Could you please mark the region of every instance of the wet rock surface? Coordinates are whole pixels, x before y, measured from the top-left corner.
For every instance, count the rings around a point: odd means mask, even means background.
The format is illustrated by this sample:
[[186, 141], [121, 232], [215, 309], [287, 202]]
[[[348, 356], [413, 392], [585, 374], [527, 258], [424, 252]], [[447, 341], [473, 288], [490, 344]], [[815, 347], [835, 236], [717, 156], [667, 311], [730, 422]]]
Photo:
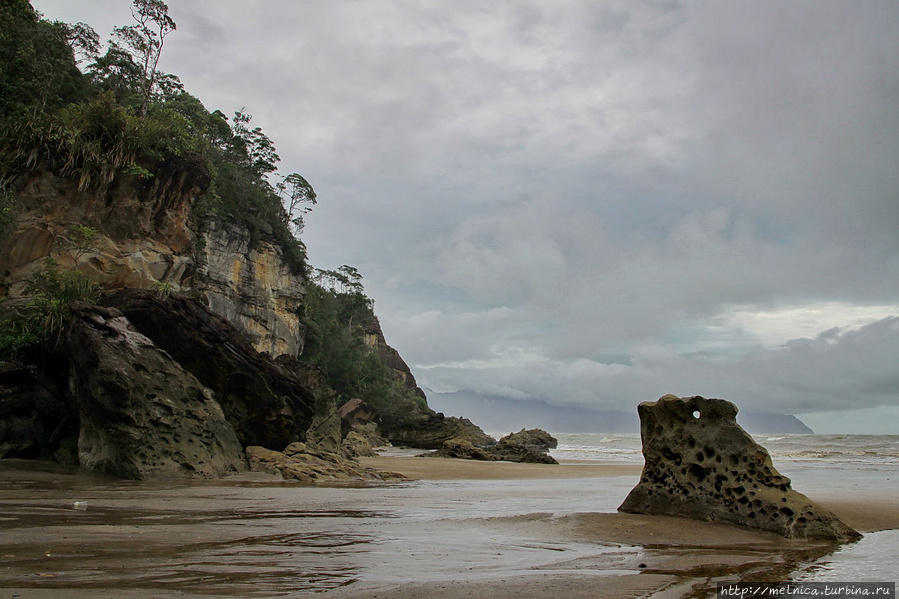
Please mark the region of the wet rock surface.
[[684, 516], [701, 520], [726, 522], [773, 532], [788, 538], [826, 539], [844, 542], [858, 539], [861, 535], [843, 523], [833, 514], [790, 486], [791, 481], [776, 470], [767, 451], [736, 423], [737, 407], [726, 400], [698, 397], [680, 398], [667, 394], [655, 402], [644, 402], [638, 406], [645, 464], [641, 479], [618, 509], [622, 512]]
[[149, 339], [132, 328], [119, 310], [96, 307], [81, 307], [76, 310], [67, 334], [68, 346], [80, 348], [73, 353], [71, 386], [80, 411], [78, 455], [80, 465], [87, 470], [132, 479], [199, 476], [212, 478], [246, 469], [238, 439], [211, 392]]
[[315, 450], [300, 441], [288, 445], [282, 453], [256, 446], [247, 447], [246, 451], [250, 470], [263, 472], [287, 479], [308, 483], [320, 482], [330, 480], [388, 480], [405, 479], [403, 475], [364, 467], [354, 460], [346, 458], [338, 454]]
[[500, 439], [497, 443], [484, 446], [478, 446], [466, 439], [459, 438], [446, 441], [438, 451], [427, 455], [437, 457], [447, 457], [488, 461], [504, 461], [524, 463], [558, 464], [556, 460], [548, 454], [548, 450], [557, 446], [557, 440], [548, 433], [540, 429], [523, 429], [517, 433], [512, 433]]
[[392, 444], [425, 449], [439, 449], [447, 440], [466, 440], [476, 446], [491, 445], [497, 442], [469, 420], [465, 418], [447, 417], [440, 413], [431, 412], [414, 419], [382, 423], [381, 427], [384, 434]]

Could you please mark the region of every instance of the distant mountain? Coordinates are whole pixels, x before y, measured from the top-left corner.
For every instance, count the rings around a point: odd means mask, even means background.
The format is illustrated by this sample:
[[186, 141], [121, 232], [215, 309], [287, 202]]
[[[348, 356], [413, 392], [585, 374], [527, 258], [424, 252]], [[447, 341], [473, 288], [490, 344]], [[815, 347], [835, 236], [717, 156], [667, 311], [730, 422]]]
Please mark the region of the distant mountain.
[[432, 409], [450, 416], [466, 416], [487, 432], [511, 432], [526, 428], [541, 428], [552, 433], [566, 432], [575, 433], [598, 432], [639, 433], [639, 419], [635, 409], [632, 413], [610, 410], [594, 410], [576, 407], [550, 405], [543, 401], [521, 401], [502, 397], [482, 395], [471, 391], [460, 391], [452, 393], [437, 393], [427, 389], [428, 403]]
[[738, 423], [746, 430], [751, 433], [774, 434], [812, 434], [815, 432], [795, 416], [791, 415], [764, 413], [744, 413], [740, 412], [737, 416]]
[[[578, 407], [551, 405], [543, 401], [522, 401], [496, 396], [484, 395], [465, 390], [451, 393], [442, 393], [426, 390], [429, 407], [448, 416], [468, 417], [485, 431], [497, 433], [513, 432], [525, 428], [541, 428], [552, 433], [639, 433], [639, 418], [635, 409], [631, 412], [616, 410], [595, 410]], [[739, 424], [750, 433], [781, 434], [812, 434], [812, 430], [794, 416], [781, 414], [739, 412], [737, 419]]]

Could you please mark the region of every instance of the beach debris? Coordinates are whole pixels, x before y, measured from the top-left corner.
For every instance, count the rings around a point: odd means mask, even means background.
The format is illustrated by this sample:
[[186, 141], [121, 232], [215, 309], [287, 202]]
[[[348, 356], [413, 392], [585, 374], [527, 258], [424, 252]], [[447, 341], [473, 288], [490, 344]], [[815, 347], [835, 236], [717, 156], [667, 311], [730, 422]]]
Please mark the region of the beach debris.
[[435, 452], [423, 455], [437, 457], [448, 457], [488, 461], [501, 461], [548, 464], [559, 464], [556, 460], [548, 454], [548, 450], [557, 447], [557, 440], [547, 432], [541, 429], [523, 429], [517, 433], [512, 433], [502, 438], [494, 445], [482, 446], [476, 445], [464, 438], [451, 439], [443, 443], [442, 447]]
[[641, 478], [618, 509], [619, 512], [684, 516], [701, 520], [726, 522], [773, 532], [788, 538], [824, 539], [845, 542], [857, 540], [861, 535], [838, 519], [834, 514], [790, 487], [791, 481], [776, 470], [766, 449], [757, 443], [736, 423], [737, 407], [726, 400], [666, 395], [655, 402], [643, 402], [637, 407], [641, 423], [642, 447], [645, 463]]

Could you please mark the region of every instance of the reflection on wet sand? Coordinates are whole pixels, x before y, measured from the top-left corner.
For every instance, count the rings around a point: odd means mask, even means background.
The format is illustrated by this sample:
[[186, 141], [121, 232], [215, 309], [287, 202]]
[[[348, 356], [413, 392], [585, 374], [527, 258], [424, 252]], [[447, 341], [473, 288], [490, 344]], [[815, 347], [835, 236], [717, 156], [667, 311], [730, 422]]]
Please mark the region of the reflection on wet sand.
[[314, 592], [327, 597], [372, 596], [386, 590], [390, 597], [521, 596], [523, 586], [544, 588], [547, 596], [620, 596], [664, 592], [701, 596], [719, 579], [734, 580], [744, 576], [776, 578], [833, 547], [786, 541], [766, 534], [710, 524], [614, 513], [614, 507], [633, 482], [632, 475], [549, 480], [417, 481], [365, 487], [305, 487], [253, 475], [206, 483], [120, 481], [82, 475], [54, 467], [0, 462], [0, 557], [0, 590], [28, 598], [88, 596], [99, 588], [119, 597], [192, 596], [248, 597], [295, 596]]

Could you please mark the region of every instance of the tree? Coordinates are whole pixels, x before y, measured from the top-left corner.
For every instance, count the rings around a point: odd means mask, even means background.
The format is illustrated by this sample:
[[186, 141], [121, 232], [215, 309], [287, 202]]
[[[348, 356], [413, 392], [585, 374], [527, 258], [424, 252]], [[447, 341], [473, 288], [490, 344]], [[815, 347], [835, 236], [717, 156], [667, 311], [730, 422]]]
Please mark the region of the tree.
[[299, 236], [305, 227], [304, 215], [312, 210], [311, 205], [317, 204], [317, 197], [315, 191], [305, 178], [297, 173], [291, 173], [283, 178], [276, 186], [279, 194], [285, 206], [285, 222], [295, 236]]
[[81, 74], [77, 67], [70, 42], [77, 43], [80, 48], [91, 47], [90, 28], [82, 24], [70, 26], [60, 22], [47, 21], [24, 0], [14, 1], [6, 0], [0, 3], [0, 119], [23, 114], [40, 114], [80, 98], [84, 90]]
[[235, 112], [232, 128], [233, 132], [232, 149], [247, 158], [247, 165], [255, 176], [262, 178], [277, 170], [277, 164], [280, 160], [273, 142], [258, 126], [250, 130], [249, 125], [253, 117], [242, 109]]
[[138, 113], [142, 118], [145, 114], [152, 95], [159, 81], [157, 69], [166, 36], [177, 28], [175, 22], [168, 14], [168, 6], [161, 0], [133, 0], [131, 11], [135, 21], [134, 25], [120, 27], [113, 29], [113, 36], [119, 40], [132, 57], [139, 70], [141, 78], [141, 104]]

